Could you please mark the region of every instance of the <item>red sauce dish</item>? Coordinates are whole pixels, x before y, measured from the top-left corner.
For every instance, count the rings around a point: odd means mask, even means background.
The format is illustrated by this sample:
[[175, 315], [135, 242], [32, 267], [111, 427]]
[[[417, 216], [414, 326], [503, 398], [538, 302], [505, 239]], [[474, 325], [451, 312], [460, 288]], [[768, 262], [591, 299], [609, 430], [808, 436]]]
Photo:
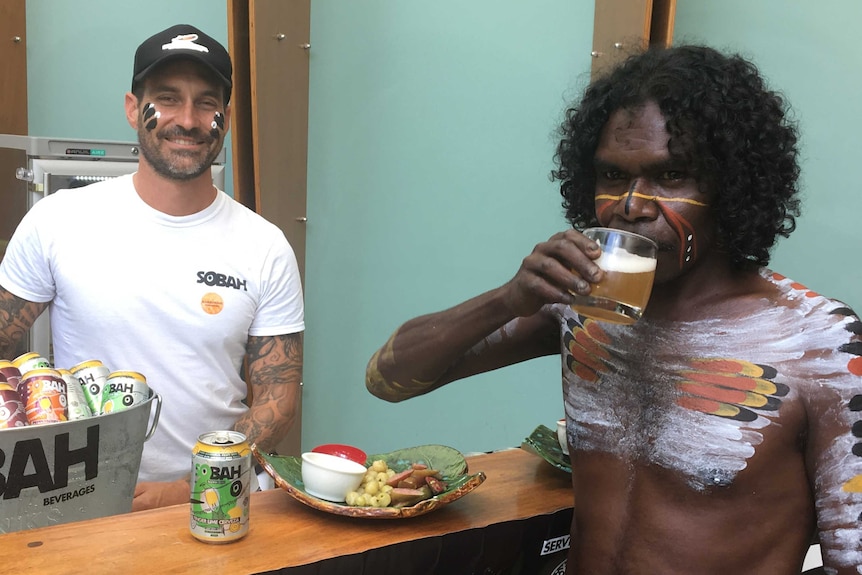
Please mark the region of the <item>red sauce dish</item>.
[[312, 449], [312, 452], [324, 453], [336, 456], [356, 462], [365, 465], [367, 458], [366, 453], [360, 449], [349, 445], [341, 444], [323, 444]]

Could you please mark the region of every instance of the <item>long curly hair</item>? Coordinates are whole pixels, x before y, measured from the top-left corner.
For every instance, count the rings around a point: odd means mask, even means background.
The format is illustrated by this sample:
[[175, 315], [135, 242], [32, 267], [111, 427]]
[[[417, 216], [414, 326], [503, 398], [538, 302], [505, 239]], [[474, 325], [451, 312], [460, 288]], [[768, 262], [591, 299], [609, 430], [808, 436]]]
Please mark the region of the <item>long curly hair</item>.
[[577, 105], [568, 109], [559, 130], [560, 140], [555, 156], [556, 169], [551, 172], [552, 180], [559, 180], [566, 217], [573, 227], [580, 229], [598, 224], [594, 200], [596, 177], [593, 161], [601, 131], [613, 112], [620, 109], [632, 109], [654, 101], [663, 113], [670, 138], [668, 145], [671, 156], [682, 161], [696, 178], [701, 189], [715, 191], [712, 207], [719, 241], [736, 267], [768, 264], [771, 249], [779, 235], [786, 237], [795, 229], [800, 206], [798, 185], [799, 173], [796, 124], [789, 117], [789, 107], [780, 94], [767, 88], [754, 64], [738, 55], [725, 55], [709, 47], [682, 46], [669, 48], [653, 48], [629, 58], [616, 68], [590, 85]]

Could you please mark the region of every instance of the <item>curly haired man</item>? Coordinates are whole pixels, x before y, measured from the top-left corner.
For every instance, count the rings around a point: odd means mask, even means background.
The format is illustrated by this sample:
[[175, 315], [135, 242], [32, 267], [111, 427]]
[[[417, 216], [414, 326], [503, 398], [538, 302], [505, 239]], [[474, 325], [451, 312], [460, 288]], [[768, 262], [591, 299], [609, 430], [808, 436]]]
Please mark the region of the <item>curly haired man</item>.
[[[537, 245], [510, 281], [447, 310], [415, 318], [402, 325], [370, 360], [365, 381], [370, 392], [388, 401], [399, 401], [429, 392], [455, 380], [541, 356], [560, 354], [575, 505], [567, 570], [569, 574], [798, 575], [812, 538], [819, 535], [826, 574], [862, 574], [862, 324], [850, 308], [766, 268], [776, 238], [790, 235], [799, 214], [797, 133], [782, 95], [769, 89], [751, 61], [702, 46], [653, 49], [632, 57], [587, 88], [581, 100], [565, 113], [553, 176], [559, 183], [570, 228]], [[659, 246], [654, 287], [642, 318], [631, 326], [595, 321], [573, 311], [574, 296], [587, 294], [604, 273], [595, 263], [601, 250], [580, 231], [591, 226], [617, 228], [647, 236]]]

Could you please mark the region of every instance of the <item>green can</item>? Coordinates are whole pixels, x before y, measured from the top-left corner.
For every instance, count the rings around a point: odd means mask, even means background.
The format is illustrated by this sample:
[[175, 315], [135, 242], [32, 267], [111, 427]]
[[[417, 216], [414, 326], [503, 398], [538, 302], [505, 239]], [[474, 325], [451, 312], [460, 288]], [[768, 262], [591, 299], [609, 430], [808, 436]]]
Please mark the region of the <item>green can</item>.
[[23, 374], [28, 371], [52, 367], [49, 361], [35, 352], [29, 352], [21, 355], [12, 360], [12, 364]]
[[132, 371], [117, 371], [109, 374], [106, 379], [101, 392], [101, 398], [100, 415], [124, 410], [147, 400], [149, 396], [149, 388], [145, 376], [140, 373]]
[[83, 387], [77, 379], [73, 376], [69, 370], [60, 368], [56, 370], [61, 376], [66, 383], [67, 393], [67, 417], [69, 421], [78, 420], [88, 418], [94, 415], [90, 407]]
[[238, 431], [212, 431], [200, 435], [192, 453], [190, 528], [192, 535], [199, 540], [212, 543], [227, 543], [239, 540], [248, 533], [251, 478], [253, 472], [250, 447], [245, 436]]
[[101, 395], [104, 384], [111, 371], [99, 360], [87, 360], [76, 365], [70, 368], [70, 372], [79, 382], [84, 390], [88, 405], [94, 415], [98, 415], [101, 411]]

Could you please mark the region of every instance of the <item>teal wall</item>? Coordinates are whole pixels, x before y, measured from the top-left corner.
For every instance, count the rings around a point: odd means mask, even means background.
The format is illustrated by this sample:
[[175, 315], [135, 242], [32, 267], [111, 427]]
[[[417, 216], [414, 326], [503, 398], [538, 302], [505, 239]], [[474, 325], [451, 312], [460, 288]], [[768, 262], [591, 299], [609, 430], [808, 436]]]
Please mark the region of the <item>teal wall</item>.
[[858, 94], [862, 93], [862, 45], [858, 40], [858, 23], [862, 18], [862, 4], [856, 0], [823, 0], [816, 2], [805, 0], [691, 0], [678, 2], [674, 42], [705, 43], [751, 56], [772, 87], [782, 91], [793, 106], [802, 135], [803, 216], [794, 235], [779, 242], [770, 267], [820, 292], [845, 301], [858, 311], [862, 310], [862, 269], [858, 264], [858, 255], [862, 240], [859, 223], [862, 212], [862, 193], [855, 189], [855, 171], [860, 165], [862, 150], [858, 139], [862, 131], [862, 114]]
[[[136, 141], [136, 133], [125, 120], [124, 95], [130, 90], [134, 53], [138, 45], [153, 33], [179, 23], [192, 24], [227, 45], [227, 13], [225, 0], [161, 0], [143, 3], [126, 0], [26, 0], [27, 29], [27, 50], [28, 129], [31, 136], [107, 140]], [[225, 173], [226, 191], [232, 194], [232, 169], [228, 162]], [[228, 136], [227, 153], [230, 158], [230, 141]]]
[[468, 452], [518, 445], [540, 423], [551, 425], [563, 414], [559, 360], [545, 359], [459, 382], [426, 396], [394, 405], [376, 399], [364, 390], [366, 361], [399, 324], [413, 316], [447, 307], [507, 281], [534, 246], [565, 226], [558, 191], [548, 178], [555, 146], [553, 135], [566, 103], [587, 81], [593, 17], [593, 2], [564, 0], [520, 2], [493, 0], [366, 0], [358, 2], [312, 2], [307, 258], [306, 262], [307, 318], [303, 443], [307, 447], [327, 441], [351, 441], [372, 452], [425, 443], [444, 443]]
[[[441, 309], [507, 281], [533, 246], [564, 226], [558, 192], [548, 178], [554, 149], [554, 131], [567, 102], [577, 97], [588, 77], [594, 1], [437, 0], [312, 0], [306, 284], [307, 318], [303, 447], [330, 441], [350, 441], [372, 452], [425, 443], [445, 443], [467, 452], [518, 445], [538, 424], [550, 425], [562, 413], [559, 365], [554, 359], [539, 360], [458, 382], [424, 397], [393, 405], [374, 399], [364, 389], [364, 368], [369, 357], [401, 322], [416, 315]], [[774, 268], [814, 288], [861, 308], [859, 267], [838, 267], [860, 242], [856, 220], [862, 198], [852, 189], [862, 116], [852, 105], [862, 80], [855, 72], [862, 50], [851, 27], [862, 15], [858, 0], [690, 0], [677, 3], [676, 42], [704, 42], [752, 55], [772, 85], [788, 94], [802, 128], [805, 205], [798, 231], [775, 250]], [[185, 20], [227, 41], [226, 0], [156, 0], [143, 4], [122, 0], [28, 0], [28, 76], [30, 132], [35, 135], [127, 140], [135, 137], [123, 118], [122, 99], [128, 88], [133, 49], [151, 32]]]

